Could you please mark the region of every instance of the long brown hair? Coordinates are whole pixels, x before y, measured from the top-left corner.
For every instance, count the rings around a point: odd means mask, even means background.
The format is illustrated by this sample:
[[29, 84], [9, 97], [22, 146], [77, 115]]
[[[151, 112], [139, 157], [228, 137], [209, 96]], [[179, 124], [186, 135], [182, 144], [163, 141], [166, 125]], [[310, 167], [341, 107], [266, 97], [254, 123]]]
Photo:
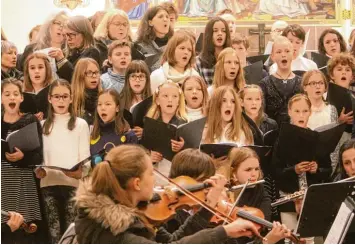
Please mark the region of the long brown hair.
[[216, 22], [220, 21], [224, 24], [226, 32], [226, 39], [223, 48], [231, 47], [231, 40], [228, 23], [223, 19], [219, 17], [214, 17], [208, 22], [205, 28], [205, 32], [204, 33], [202, 50], [199, 56], [202, 62], [202, 64], [206, 67], [211, 68], [215, 65], [216, 61], [215, 52], [215, 47], [213, 41], [213, 27]]
[[237, 93], [244, 87], [246, 83], [245, 82], [243, 69], [241, 65], [238, 57], [236, 51], [232, 48], [228, 47], [221, 51], [221, 53], [219, 54], [215, 68], [215, 71], [213, 81], [213, 85], [211, 85], [215, 88], [217, 88], [221, 86], [226, 85], [225, 83], [226, 79], [224, 66], [225, 60], [226, 55], [230, 54], [234, 54], [237, 58], [238, 60], [239, 68], [237, 72], [237, 75], [234, 82], [234, 86], [235, 90]]
[[[151, 7], [146, 11], [139, 24], [137, 34], [137, 42], [141, 42], [148, 43], [151, 41], [155, 40], [156, 36], [155, 32], [152, 26], [149, 25], [149, 21], [151, 21], [157, 14], [160, 10], [163, 10], [169, 13], [168, 9], [160, 5], [156, 5], [156, 6]], [[167, 34], [168, 38], [172, 37], [174, 32], [170, 27], [168, 34], [167, 32]]]
[[[86, 97], [85, 92], [85, 77], [86, 77], [85, 73], [87, 68], [90, 63], [94, 64], [100, 72], [100, 68], [98, 64], [94, 59], [90, 58], [82, 58], [80, 59], [79, 59], [76, 65], [74, 70], [71, 84], [73, 93], [73, 110], [75, 114], [76, 115], [80, 117], [83, 116], [84, 112], [85, 101]], [[99, 80], [98, 90], [100, 93], [101, 89], [101, 87], [100, 78]], [[100, 77], [100, 74], [96, 75]]]
[[30, 78], [29, 71], [29, 64], [30, 60], [35, 59], [33, 58], [41, 59], [44, 61], [46, 73], [45, 76], [45, 80], [43, 84], [43, 87], [47, 87], [52, 81], [53, 77], [52, 76], [52, 70], [50, 64], [46, 55], [41, 53], [34, 53], [30, 55], [29, 55], [25, 62], [24, 71], [24, 91], [27, 92], [33, 92], [34, 90], [34, 86], [33, 88], [32, 82]]
[[[48, 107], [48, 116], [43, 125], [43, 134], [48, 136], [51, 132], [53, 127], [55, 115], [54, 114], [53, 106], [51, 105], [49, 106]], [[53, 92], [54, 88], [61, 86], [62, 86], [68, 89], [69, 91], [70, 96], [72, 96], [71, 87], [68, 81], [67, 81], [63, 79], [57, 79], [52, 82], [49, 88], [48, 96], [51, 96], [52, 92]], [[70, 102], [69, 108], [70, 118], [68, 122], [68, 128], [71, 132], [75, 127], [76, 121], [76, 116], [73, 110], [72, 102], [71, 104]]]
[[[147, 157], [150, 157], [146, 151], [141, 147], [137, 145], [121, 145], [111, 149], [107, 154], [104, 161], [99, 164], [94, 168], [91, 179], [92, 187], [92, 192], [98, 195], [105, 195], [128, 207], [135, 208], [129, 198], [126, 190], [128, 182], [131, 178], [142, 177], [147, 168], [145, 161]], [[136, 210], [137, 214], [150, 231], [153, 231], [143, 214]]]
[[[260, 127], [261, 122], [263, 121], [265, 117], [264, 109], [264, 101], [262, 89], [257, 85], [254, 84], [250, 85], [246, 85], [239, 93], [240, 98], [243, 102], [248, 89], [255, 89], [259, 91], [261, 99], [261, 107], [259, 110], [258, 115], [255, 122], [258, 127]], [[243, 110], [245, 111], [244, 107]]]
[[[125, 119], [123, 117], [121, 111], [117, 112], [115, 118], [114, 117], [115, 125], [115, 132], [117, 135], [121, 135], [128, 131], [130, 129], [129, 125]], [[93, 129], [91, 137], [93, 139], [97, 139], [100, 135], [100, 117], [98, 114], [98, 112], [96, 108], [94, 118]], [[101, 95], [108, 94], [111, 96], [114, 102], [116, 107], [119, 107], [119, 96], [118, 92], [114, 89], [109, 89], [107, 90], [101, 91], [98, 96], [98, 100]]]
[[133, 60], [128, 66], [126, 70], [125, 77], [125, 83], [121, 93], [120, 94], [120, 108], [129, 110], [132, 105], [132, 102], [134, 97], [134, 93], [130, 85], [129, 78], [130, 80], [130, 75], [134, 73], [141, 73], [145, 74], [146, 78], [146, 83], [144, 88], [142, 92], [142, 98], [143, 100], [151, 96], [152, 94], [151, 90], [150, 73], [148, 68], [145, 62], [140, 60]]
[[237, 141], [240, 139], [242, 132], [244, 132], [247, 144], [253, 144], [253, 137], [252, 132], [247, 122], [242, 115], [242, 109], [240, 104], [240, 100], [234, 89], [228, 86], [221, 86], [215, 90], [209, 102], [208, 110], [207, 123], [207, 131], [206, 136], [205, 143], [213, 143], [216, 139], [219, 140], [222, 138], [223, 131], [221, 109], [223, 100], [223, 96], [228, 92], [232, 93], [235, 101], [235, 107], [233, 116], [231, 121], [232, 125], [227, 129], [225, 137], [230, 140]]
[[318, 52], [321, 54], [325, 55], [327, 54], [324, 46], [324, 39], [326, 35], [330, 33], [331, 34], [335, 34], [337, 37], [340, 44], [340, 52], [346, 52], [346, 43], [343, 37], [337, 30], [329, 28], [329, 29], [324, 30], [319, 38], [318, 45]]

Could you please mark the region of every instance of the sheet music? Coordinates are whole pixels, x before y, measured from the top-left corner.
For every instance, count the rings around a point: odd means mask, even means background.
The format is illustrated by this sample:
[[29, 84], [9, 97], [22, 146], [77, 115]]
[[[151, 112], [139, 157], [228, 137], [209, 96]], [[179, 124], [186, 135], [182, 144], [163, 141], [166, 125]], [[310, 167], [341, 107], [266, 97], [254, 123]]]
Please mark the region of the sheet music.
[[352, 213], [352, 210], [347, 206], [345, 202], [343, 202], [334, 221], [325, 241], [324, 244], [338, 244], [343, 236], [344, 230], [348, 225], [348, 222], [351, 217]]

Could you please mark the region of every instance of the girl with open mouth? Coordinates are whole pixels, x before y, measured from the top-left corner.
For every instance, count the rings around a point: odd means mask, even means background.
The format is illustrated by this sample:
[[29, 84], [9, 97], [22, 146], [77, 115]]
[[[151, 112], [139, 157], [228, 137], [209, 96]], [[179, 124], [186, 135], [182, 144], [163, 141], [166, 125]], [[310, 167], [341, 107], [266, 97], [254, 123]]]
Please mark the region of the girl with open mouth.
[[[97, 109], [95, 113], [95, 117], [93, 126], [93, 130], [91, 134], [90, 148], [90, 152], [92, 156], [98, 154], [103, 148], [107, 152], [112, 149], [112, 148], [121, 144], [134, 144], [138, 143], [137, 137], [133, 131], [131, 131], [129, 125], [120, 112], [119, 97], [118, 92], [114, 89], [109, 89], [100, 93], [98, 97]], [[92, 165], [94, 166], [97, 162], [93, 158]]]
[[[71, 222], [73, 222], [75, 213], [74, 206], [74, 202], [72, 198], [81, 178], [89, 172], [90, 164], [86, 163], [74, 171], [69, 171], [64, 169], [70, 169], [78, 163], [87, 158], [90, 154], [90, 150], [89, 146], [90, 136], [88, 124], [82, 119], [76, 116], [73, 109], [71, 85], [63, 79], [57, 79], [50, 84], [48, 100], [50, 104], [47, 119], [42, 121], [43, 129], [43, 167], [35, 169], [36, 176], [41, 179], [40, 185], [47, 217], [50, 239], [51, 243], [57, 243]], [[57, 170], [44, 167], [46, 166], [54, 166], [63, 168], [63, 170]], [[63, 230], [58, 228], [63, 226]]]
[[163, 54], [160, 68], [152, 72], [151, 77], [151, 88], [154, 92], [156, 88], [167, 79], [172, 80], [173, 82], [181, 84], [182, 81], [187, 77], [193, 75], [199, 75], [197, 71], [193, 68], [195, 59], [195, 45], [192, 39], [185, 32], [181, 31], [175, 33], [173, 37], [169, 41], [165, 50]]
[[273, 74], [266, 77], [258, 84], [262, 88], [265, 101], [265, 111], [268, 116], [276, 121], [279, 125], [283, 122], [289, 122], [289, 117], [287, 111], [287, 104], [289, 99], [294, 95], [301, 92], [301, 77], [295, 75], [292, 71], [291, 67], [292, 63], [293, 51], [293, 47], [290, 41], [286, 37], [280, 36], [275, 39], [272, 50], [271, 57], [273, 61], [277, 64], [277, 71]]
[[[185, 99], [179, 85], [169, 80], [159, 86], [154, 92], [153, 97], [153, 102], [147, 114], [147, 117], [169, 124], [173, 124], [178, 126], [187, 122], [187, 117], [185, 107]], [[159, 152], [151, 151], [151, 158], [153, 162], [157, 163], [155, 166], [167, 176], [170, 170], [171, 162], [165, 159], [163, 155]], [[180, 137], [179, 141], [175, 140], [171, 140], [171, 146], [173, 152], [179, 152], [184, 146], [184, 139]], [[165, 184], [161, 182], [158, 178], [157, 185]]]
[[233, 48], [225, 48], [219, 55], [217, 61], [213, 80], [213, 84], [208, 89], [209, 94], [212, 95], [215, 89], [221, 86], [229, 86], [233, 88], [237, 93], [246, 85], [245, 81], [242, 67], [239, 60], [237, 53]]
[[78, 61], [74, 71], [72, 83], [73, 93], [73, 109], [76, 115], [80, 117], [84, 118], [89, 125], [93, 125], [94, 116], [96, 109], [98, 94], [102, 90], [101, 86], [100, 77], [100, 68], [97, 62], [90, 58], [83, 58]]
[[[17, 243], [24, 243], [28, 242], [39, 243], [43, 242], [43, 235], [40, 231], [47, 228], [42, 222], [42, 212], [40, 204], [40, 193], [38, 192], [36, 180], [33, 174], [33, 170], [27, 166], [32, 165], [38, 165], [42, 163], [42, 156], [43, 152], [42, 143], [38, 148], [31, 151], [25, 151], [16, 147], [7, 150], [2, 143], [1, 154], [1, 193], [1, 204], [4, 209], [20, 213], [24, 218], [28, 222], [36, 224], [38, 228], [37, 232], [31, 234], [27, 233], [22, 229], [12, 232], [13, 227], [8, 221], [6, 217], [2, 215], [1, 219], [2, 225], [2, 242]], [[20, 105], [23, 100], [22, 82], [14, 78], [3, 79], [1, 86], [1, 103], [3, 108], [1, 124], [1, 137], [4, 141], [9, 134], [33, 123], [37, 124], [38, 137], [41, 143], [42, 134], [42, 130], [39, 120], [33, 115], [28, 113], [24, 114], [20, 112]]]
[[[125, 77], [125, 82], [124, 86], [120, 95], [120, 106], [121, 110], [127, 110], [132, 112], [134, 106], [140, 102], [146, 99], [152, 95], [150, 87], [151, 82], [150, 77], [150, 73], [148, 68], [144, 61], [134, 60], [128, 65]], [[140, 141], [143, 134], [143, 128], [138, 126], [134, 126], [133, 130]]]
[[[39, 53], [34, 53], [29, 55], [25, 63], [24, 70], [24, 92], [32, 93], [36, 94], [36, 101], [39, 101], [36, 106], [38, 111], [35, 115], [40, 121], [47, 118], [48, 106], [48, 92], [49, 86], [52, 81], [52, 70], [50, 64], [46, 55]], [[23, 103], [23, 104], [27, 104], [26, 98]], [[31, 112], [32, 110], [29, 111], [23, 110], [23, 112]], [[26, 105], [22, 105], [26, 108]]]
[[189, 121], [193, 121], [204, 117], [207, 113], [208, 96], [207, 87], [203, 79], [199, 76], [190, 76], [185, 79], [182, 83], [182, 89], [185, 97], [186, 105], [186, 111]]
[[196, 59], [196, 67], [197, 71], [205, 81], [207, 85], [211, 85], [214, 77], [215, 67], [218, 57], [222, 50], [228, 47], [231, 47], [231, 40], [230, 36], [229, 27], [226, 21], [219, 17], [213, 17], [206, 25], [203, 37], [203, 47], [201, 52]]
[[209, 108], [207, 114], [207, 128], [205, 128], [204, 136], [202, 141], [206, 144], [215, 143], [234, 143], [240, 146], [254, 144], [253, 135], [248, 123], [243, 116], [239, 98], [233, 88], [226, 86], [221, 86], [215, 90], [210, 100]]
[[242, 91], [240, 91], [239, 95], [241, 100], [241, 104], [244, 111], [249, 118], [251, 118], [262, 132], [264, 134], [272, 130], [277, 130], [278, 128], [276, 121], [268, 117], [268, 114], [264, 113], [264, 109], [263, 100], [264, 100], [263, 95], [261, 88], [257, 85], [246, 85]]

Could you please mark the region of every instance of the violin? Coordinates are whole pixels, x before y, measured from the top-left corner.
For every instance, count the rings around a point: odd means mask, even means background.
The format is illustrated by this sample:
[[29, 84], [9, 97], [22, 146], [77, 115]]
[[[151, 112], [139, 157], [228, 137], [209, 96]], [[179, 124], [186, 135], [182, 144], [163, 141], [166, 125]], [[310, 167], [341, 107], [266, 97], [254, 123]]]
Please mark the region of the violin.
[[[28, 224], [24, 221], [21, 225], [20, 227], [27, 233], [31, 234], [37, 231], [37, 225], [33, 223]], [[8, 212], [1, 210], [1, 215], [3, 215], [9, 217], [10, 217], [10, 214]]]

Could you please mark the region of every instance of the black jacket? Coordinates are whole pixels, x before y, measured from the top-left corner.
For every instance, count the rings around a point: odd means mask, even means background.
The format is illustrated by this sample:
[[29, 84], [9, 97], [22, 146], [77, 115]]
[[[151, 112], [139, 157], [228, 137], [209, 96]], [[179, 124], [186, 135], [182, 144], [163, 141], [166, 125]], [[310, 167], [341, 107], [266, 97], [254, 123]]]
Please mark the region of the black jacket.
[[71, 83], [71, 81], [75, 66], [79, 59], [84, 58], [91, 58], [95, 60], [99, 65], [99, 70], [100, 68], [100, 53], [98, 49], [94, 47], [91, 47], [87, 48], [82, 51], [73, 51], [67, 58], [67, 62], [64, 63], [57, 71], [57, 73], [59, 77], [64, 79]]
[[[156, 243], [156, 236], [146, 228], [132, 208], [116, 203], [106, 195], [97, 195], [90, 191], [90, 181], [80, 182], [75, 199], [78, 210], [78, 215], [75, 221], [75, 229], [77, 236], [78, 243], [123, 243], [125, 244]], [[200, 243], [220, 243], [226, 240], [227, 236], [224, 228], [220, 226], [212, 229], [203, 229], [207, 226], [212, 215], [205, 210], [200, 210], [198, 213], [188, 218], [184, 224], [177, 231], [172, 234], [165, 232], [158, 232], [159, 240], [170, 243], [191, 243], [195, 244]]]

